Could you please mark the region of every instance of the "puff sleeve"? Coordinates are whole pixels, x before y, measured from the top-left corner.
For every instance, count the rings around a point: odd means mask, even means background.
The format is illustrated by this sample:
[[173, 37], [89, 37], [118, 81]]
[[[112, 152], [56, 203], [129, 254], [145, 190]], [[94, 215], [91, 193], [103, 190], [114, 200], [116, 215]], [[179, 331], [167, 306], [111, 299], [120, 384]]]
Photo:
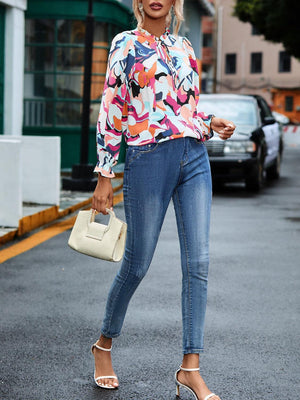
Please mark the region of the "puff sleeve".
[[97, 124], [97, 164], [94, 171], [106, 177], [112, 178], [115, 176], [112, 170], [113, 165], [117, 164], [121, 144], [122, 134], [127, 128], [127, 112], [128, 90], [128, 82], [130, 71], [134, 58], [132, 51], [131, 41], [129, 36], [123, 33], [118, 35], [113, 39], [109, 54], [105, 82]]
[[194, 72], [194, 90], [195, 94], [196, 108], [194, 117], [200, 125], [202, 133], [203, 140], [207, 140], [211, 138], [214, 134], [212, 129], [210, 128], [210, 124], [212, 119], [214, 115], [208, 115], [201, 111], [199, 101], [199, 84], [200, 86], [198, 66], [195, 54], [192, 46], [190, 42], [187, 38], [183, 38], [183, 46], [185, 50], [188, 55], [191, 67]]

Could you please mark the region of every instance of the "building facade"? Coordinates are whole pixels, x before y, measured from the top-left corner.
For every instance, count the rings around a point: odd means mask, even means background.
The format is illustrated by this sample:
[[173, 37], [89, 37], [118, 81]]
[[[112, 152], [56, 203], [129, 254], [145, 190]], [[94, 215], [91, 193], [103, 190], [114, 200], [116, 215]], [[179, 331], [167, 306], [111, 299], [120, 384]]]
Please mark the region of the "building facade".
[[[202, 72], [201, 89], [202, 93], [212, 93], [214, 89], [213, 80], [214, 80], [215, 62], [216, 61], [214, 49], [215, 45], [215, 37], [214, 33], [215, 29], [215, 18], [211, 16], [206, 16], [202, 18]], [[209, 0], [212, 5], [214, 0]]]
[[[88, 11], [88, 0], [29, 0], [25, 16], [25, 57], [24, 80], [24, 109], [23, 134], [30, 135], [61, 136], [61, 151], [62, 169], [68, 168], [79, 162], [80, 153], [84, 63], [85, 31], [85, 21]], [[91, 163], [95, 163], [95, 128], [105, 76], [107, 58], [111, 40], [118, 32], [133, 28], [133, 18], [131, 10], [116, 0], [93, 0], [93, 14], [95, 18], [92, 65], [91, 99], [89, 145], [89, 158]]]
[[[0, 0], [0, 54], [0, 85], [0, 133], [13, 135], [60, 136], [62, 168], [67, 169], [79, 162], [80, 152], [82, 101], [83, 91], [85, 21], [88, 10], [88, 0]], [[131, 0], [93, 0], [93, 13], [95, 17], [92, 70], [90, 125], [89, 152], [89, 162], [96, 163], [95, 144], [95, 128], [105, 76], [107, 58], [111, 40], [118, 32], [136, 27], [131, 7]], [[201, 17], [214, 14], [214, 9], [209, 0], [186, 0], [185, 9], [185, 22], [182, 26], [180, 34], [188, 37], [192, 43], [201, 69], [202, 40]]]
[[292, 57], [286, 52], [281, 44], [277, 44], [267, 41], [252, 27], [250, 23], [243, 23], [233, 16], [234, 0], [216, 0], [217, 18], [217, 72], [216, 76], [217, 84], [217, 92], [253, 94], [261, 94], [273, 108], [273, 109], [290, 117], [293, 122], [300, 122], [300, 61]]

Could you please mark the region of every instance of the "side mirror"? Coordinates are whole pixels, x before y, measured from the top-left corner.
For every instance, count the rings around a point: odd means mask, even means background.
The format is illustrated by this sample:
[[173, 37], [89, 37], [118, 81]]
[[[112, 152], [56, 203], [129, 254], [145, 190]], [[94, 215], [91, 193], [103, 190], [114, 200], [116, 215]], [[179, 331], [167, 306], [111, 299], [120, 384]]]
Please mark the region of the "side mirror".
[[276, 121], [274, 117], [272, 116], [268, 116], [263, 119], [263, 124], [266, 125], [270, 125], [276, 123]]

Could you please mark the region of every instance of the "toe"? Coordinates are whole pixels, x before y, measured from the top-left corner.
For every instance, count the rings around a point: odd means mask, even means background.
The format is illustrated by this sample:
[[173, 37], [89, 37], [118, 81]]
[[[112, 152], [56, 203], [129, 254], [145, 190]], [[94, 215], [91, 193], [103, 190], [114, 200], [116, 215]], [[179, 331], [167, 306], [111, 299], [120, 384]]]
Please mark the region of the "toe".
[[111, 379], [101, 379], [100, 377], [97, 381], [97, 383], [108, 388], [114, 388], [119, 386], [119, 383], [118, 382]]

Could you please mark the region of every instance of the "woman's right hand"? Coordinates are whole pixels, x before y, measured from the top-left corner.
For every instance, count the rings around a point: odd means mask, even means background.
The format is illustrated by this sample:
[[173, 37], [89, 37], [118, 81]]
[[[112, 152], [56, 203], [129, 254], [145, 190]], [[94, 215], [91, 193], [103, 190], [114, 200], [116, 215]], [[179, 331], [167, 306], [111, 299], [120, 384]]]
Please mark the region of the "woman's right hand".
[[113, 190], [110, 178], [104, 177], [99, 173], [98, 176], [98, 181], [92, 199], [92, 209], [94, 209], [103, 214], [107, 214], [106, 209], [106, 208], [110, 208], [109, 209], [113, 207]]

